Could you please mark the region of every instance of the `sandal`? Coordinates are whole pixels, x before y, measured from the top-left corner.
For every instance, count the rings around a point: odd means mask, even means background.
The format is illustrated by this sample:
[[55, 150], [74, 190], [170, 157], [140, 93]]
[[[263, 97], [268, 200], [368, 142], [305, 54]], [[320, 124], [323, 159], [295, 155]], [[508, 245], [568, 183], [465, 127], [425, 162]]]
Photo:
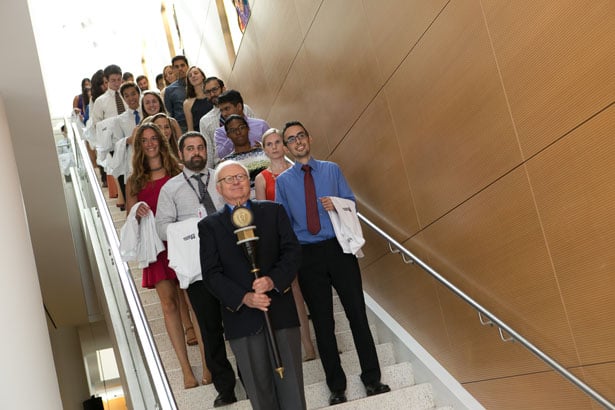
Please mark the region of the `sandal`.
[[198, 344], [198, 341], [194, 331], [193, 325], [185, 329], [185, 334], [186, 342], [188, 346], [193, 346]]

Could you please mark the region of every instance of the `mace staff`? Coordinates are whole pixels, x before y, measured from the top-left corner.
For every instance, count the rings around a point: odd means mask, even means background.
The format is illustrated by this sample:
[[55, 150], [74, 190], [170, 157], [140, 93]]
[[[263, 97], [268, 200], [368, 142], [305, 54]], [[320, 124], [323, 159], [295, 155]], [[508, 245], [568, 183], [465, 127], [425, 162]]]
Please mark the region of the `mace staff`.
[[[231, 218], [233, 225], [237, 228], [234, 232], [238, 239], [237, 244], [242, 246], [251, 264], [251, 272], [256, 280], [262, 276], [259, 268], [257, 264], [257, 249], [256, 244], [259, 239], [254, 233], [256, 226], [252, 225], [253, 219], [253, 213], [247, 208], [243, 206], [238, 206], [231, 212]], [[278, 347], [277, 342], [270, 319], [268, 311], [263, 311], [268, 338], [273, 355], [275, 370], [281, 379], [283, 378], [284, 369]]]

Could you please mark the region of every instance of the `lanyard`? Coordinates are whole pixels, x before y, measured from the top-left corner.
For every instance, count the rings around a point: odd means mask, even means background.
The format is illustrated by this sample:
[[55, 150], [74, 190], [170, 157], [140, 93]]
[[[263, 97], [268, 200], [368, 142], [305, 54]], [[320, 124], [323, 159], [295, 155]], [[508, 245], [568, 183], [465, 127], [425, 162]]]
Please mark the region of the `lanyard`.
[[[203, 199], [201, 198], [199, 194], [190, 181], [186, 174], [182, 172], [182, 174], [184, 177], [187, 183], [191, 188], [194, 192], [199, 200], [199, 203], [202, 203]], [[211, 174], [208, 170], [207, 174], [207, 178], [205, 184], [205, 188], [207, 191], [209, 183]], [[197, 175], [197, 173], [194, 174]]]

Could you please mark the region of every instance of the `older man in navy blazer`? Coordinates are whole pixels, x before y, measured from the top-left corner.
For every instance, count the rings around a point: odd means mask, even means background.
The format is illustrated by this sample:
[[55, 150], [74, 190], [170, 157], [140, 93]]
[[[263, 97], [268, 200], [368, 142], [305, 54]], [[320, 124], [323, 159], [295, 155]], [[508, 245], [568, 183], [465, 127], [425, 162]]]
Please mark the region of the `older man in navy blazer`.
[[[216, 187], [226, 204], [222, 209], [199, 222], [200, 250], [203, 279], [212, 292], [221, 301], [226, 336], [236, 357], [244, 386], [254, 409], [306, 409], [303, 381], [299, 324], [291, 289], [291, 285], [300, 263], [301, 249], [285, 211], [281, 205], [267, 201], [250, 201], [250, 183], [247, 169], [238, 162], [224, 161], [215, 172]], [[256, 260], [262, 275], [256, 280], [251, 272], [252, 265], [243, 248], [238, 244], [231, 218], [231, 211], [237, 204], [251, 209], [258, 238]], [[264, 312], [268, 312], [278, 345], [284, 369], [284, 377], [280, 378], [276, 372], [268, 344]]]

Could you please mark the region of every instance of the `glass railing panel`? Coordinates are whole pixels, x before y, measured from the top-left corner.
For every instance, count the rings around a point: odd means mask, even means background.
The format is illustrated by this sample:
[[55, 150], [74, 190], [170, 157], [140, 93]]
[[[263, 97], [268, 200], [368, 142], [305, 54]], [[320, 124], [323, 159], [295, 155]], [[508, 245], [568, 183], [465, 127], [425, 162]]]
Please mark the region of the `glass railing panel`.
[[102, 303], [106, 318], [112, 329], [116, 344], [116, 356], [120, 359], [118, 364], [125, 389], [125, 397], [130, 409], [178, 409], [175, 401], [141, 305], [136, 287], [127, 264], [122, 261], [119, 249], [119, 240], [103, 194], [97, 182], [97, 177], [89, 157], [85, 144], [81, 137], [82, 131], [78, 124], [73, 124], [68, 132], [68, 139], [74, 163], [70, 171], [70, 177], [79, 206], [83, 232], [90, 256], [95, 260], [99, 297]]

